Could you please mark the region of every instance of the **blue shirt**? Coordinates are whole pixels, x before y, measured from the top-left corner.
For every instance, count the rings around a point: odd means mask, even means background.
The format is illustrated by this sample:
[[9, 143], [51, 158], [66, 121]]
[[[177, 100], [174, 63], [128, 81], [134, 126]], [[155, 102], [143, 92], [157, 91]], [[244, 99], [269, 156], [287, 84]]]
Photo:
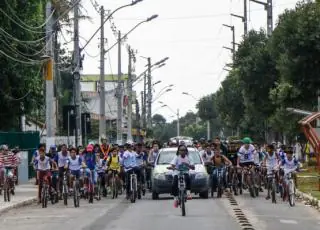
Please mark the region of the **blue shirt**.
[[136, 162], [137, 166], [142, 166], [144, 162], [148, 161], [147, 160], [147, 157], [149, 156], [145, 155], [147, 154], [143, 152], [139, 154], [136, 154]]
[[96, 165], [96, 155], [93, 153], [85, 153], [83, 156], [83, 160], [87, 166], [88, 169], [93, 170], [95, 169]]
[[137, 153], [133, 152], [126, 151], [123, 155], [122, 162], [123, 167], [124, 165], [125, 171], [127, 171], [135, 167], [137, 167], [136, 154]]

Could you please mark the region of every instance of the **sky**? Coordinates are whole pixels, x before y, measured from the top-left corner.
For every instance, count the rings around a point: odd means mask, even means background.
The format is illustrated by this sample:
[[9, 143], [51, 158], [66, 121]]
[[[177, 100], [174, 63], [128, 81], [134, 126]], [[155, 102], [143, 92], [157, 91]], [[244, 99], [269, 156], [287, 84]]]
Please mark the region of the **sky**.
[[[112, 21], [105, 23], [106, 48], [116, 43], [116, 37], [111, 28], [112, 24], [124, 34], [141, 21], [155, 14], [159, 14], [159, 17], [140, 26], [129, 35], [122, 47], [122, 73], [128, 73], [128, 63], [127, 44], [137, 51], [135, 67], [135, 73], [138, 75], [145, 70], [147, 62], [143, 57], [151, 57], [152, 64], [166, 57], [170, 57], [164, 67], [152, 71], [152, 82], [162, 81], [154, 87], [154, 99], [164, 87], [173, 84], [172, 91], [165, 93], [156, 101], [152, 105], [152, 112], [162, 114], [168, 121], [176, 120], [176, 114], [172, 112], [178, 109], [180, 116], [184, 116], [190, 110], [196, 112], [197, 99], [217, 91], [227, 74], [223, 69], [226, 63], [231, 63], [231, 51], [221, 47], [226, 46], [231, 47], [232, 35], [231, 29], [223, 26], [221, 24], [234, 25], [236, 33], [236, 42], [241, 43], [243, 32], [243, 24], [240, 18], [231, 17], [230, 13], [243, 15], [243, 0], [144, 0], [134, 6], [123, 9], [114, 14]], [[80, 40], [82, 44], [90, 37], [100, 25], [100, 16], [93, 4], [103, 5], [105, 9], [112, 11], [120, 6], [130, 3], [132, 0], [81, 0], [84, 9], [83, 13], [90, 16], [90, 20], [81, 20], [80, 25]], [[99, 33], [87, 47], [84, 60], [83, 74], [99, 74]], [[266, 29], [267, 15], [263, 5], [248, 1], [248, 29], [258, 30], [262, 28]], [[274, 28], [277, 22], [278, 15], [284, 12], [285, 8], [293, 8], [298, 1], [292, 0], [273, 0]], [[117, 74], [118, 65], [117, 48], [113, 48], [106, 56], [105, 69], [106, 74]], [[139, 93], [143, 88], [143, 81], [133, 88]], [[169, 106], [173, 111], [165, 107], [161, 108], [160, 100]], [[194, 97], [183, 95], [182, 92], [187, 92]]]

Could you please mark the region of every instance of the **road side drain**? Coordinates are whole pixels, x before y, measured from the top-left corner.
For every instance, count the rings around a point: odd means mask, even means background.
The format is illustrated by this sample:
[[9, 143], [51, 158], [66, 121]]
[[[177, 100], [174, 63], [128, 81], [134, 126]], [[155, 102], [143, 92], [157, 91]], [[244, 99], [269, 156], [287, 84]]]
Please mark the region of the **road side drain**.
[[[242, 228], [242, 230], [255, 230], [251, 223], [250, 223], [248, 219], [245, 215], [241, 209], [241, 208], [237, 207], [239, 208], [233, 208], [233, 210], [235, 214], [237, 220], [239, 224]], [[229, 201], [232, 206], [238, 206], [238, 204], [234, 197], [232, 193], [227, 193], [226, 196], [227, 197]]]

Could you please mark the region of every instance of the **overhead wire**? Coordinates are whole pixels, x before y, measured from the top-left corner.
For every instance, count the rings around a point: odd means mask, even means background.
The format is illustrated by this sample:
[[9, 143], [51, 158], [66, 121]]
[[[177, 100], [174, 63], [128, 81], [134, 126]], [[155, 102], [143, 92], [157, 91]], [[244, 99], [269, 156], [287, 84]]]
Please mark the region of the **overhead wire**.
[[37, 60], [31, 60], [31, 59], [28, 61], [26, 61], [20, 60], [16, 58], [9, 55], [2, 50], [0, 50], [0, 53], [7, 57], [8, 58], [16, 62], [17, 62], [28, 65], [37, 65], [42, 63], [46, 61], [45, 60], [41, 61]]
[[48, 17], [44, 23], [38, 26], [31, 26], [22, 21], [14, 12], [15, 12], [14, 10], [8, 2], [7, 0], [4, 0], [7, 6], [12, 13], [13, 17], [14, 15], [17, 21], [18, 19], [19, 23], [20, 23], [25, 27], [29, 28], [30, 30], [34, 30], [39, 29], [45, 26], [49, 21], [50, 19], [51, 21], [51, 17], [53, 17], [55, 11], [53, 10], [49, 17]]

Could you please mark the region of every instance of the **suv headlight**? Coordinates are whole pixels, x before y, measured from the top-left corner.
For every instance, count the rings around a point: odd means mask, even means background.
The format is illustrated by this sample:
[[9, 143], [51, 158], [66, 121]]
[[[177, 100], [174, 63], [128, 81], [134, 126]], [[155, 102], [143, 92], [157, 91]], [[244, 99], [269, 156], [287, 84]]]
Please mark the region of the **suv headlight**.
[[155, 173], [154, 176], [155, 179], [160, 180], [165, 180], [165, 174], [163, 173]]

